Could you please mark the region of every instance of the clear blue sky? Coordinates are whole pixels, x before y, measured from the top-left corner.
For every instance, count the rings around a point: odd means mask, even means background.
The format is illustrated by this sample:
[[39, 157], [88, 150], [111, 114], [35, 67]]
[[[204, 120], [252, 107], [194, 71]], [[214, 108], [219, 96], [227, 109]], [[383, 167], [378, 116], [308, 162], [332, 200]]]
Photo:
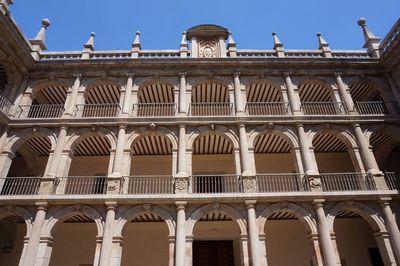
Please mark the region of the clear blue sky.
[[232, 32], [239, 49], [272, 49], [272, 32], [276, 31], [287, 49], [309, 49], [318, 48], [316, 33], [320, 31], [333, 49], [361, 49], [364, 42], [362, 32], [356, 22], [359, 17], [366, 17], [369, 28], [378, 36], [384, 37], [399, 17], [400, 11], [400, 0], [277, 0], [273, 1], [263, 0], [204, 0], [200, 1], [188, 0], [31, 0], [15, 0], [11, 12], [26, 35], [30, 38], [34, 37], [40, 27], [41, 19], [47, 16], [51, 21], [51, 27], [48, 28], [46, 42], [50, 51], [69, 50], [81, 50], [91, 31], [96, 32], [95, 45], [96, 50], [130, 49], [136, 30], [141, 31], [142, 49], [178, 49], [182, 31], [199, 24], [211, 23], [226, 27]]

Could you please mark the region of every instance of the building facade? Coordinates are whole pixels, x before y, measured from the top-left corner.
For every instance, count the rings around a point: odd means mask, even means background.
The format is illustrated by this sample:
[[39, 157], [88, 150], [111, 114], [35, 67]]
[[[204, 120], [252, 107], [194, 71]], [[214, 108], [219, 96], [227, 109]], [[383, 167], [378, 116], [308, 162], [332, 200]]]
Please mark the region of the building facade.
[[184, 32], [178, 50], [143, 50], [138, 31], [129, 51], [96, 51], [93, 32], [81, 51], [63, 52], [46, 52], [45, 33], [50, 22], [45, 18], [37, 36], [29, 41], [18, 27], [9, 10], [10, 0], [0, 0], [0, 125], [0, 265], [177, 265], [259, 266], [264, 265], [400, 265], [400, 202], [399, 198], [400, 146], [400, 20], [382, 41], [367, 28], [365, 20], [359, 20], [365, 39], [365, 50], [332, 50], [321, 34], [317, 34], [319, 48], [314, 50], [286, 50], [274, 32], [272, 50], [239, 50], [231, 34], [226, 28], [214, 25], [198, 25]]

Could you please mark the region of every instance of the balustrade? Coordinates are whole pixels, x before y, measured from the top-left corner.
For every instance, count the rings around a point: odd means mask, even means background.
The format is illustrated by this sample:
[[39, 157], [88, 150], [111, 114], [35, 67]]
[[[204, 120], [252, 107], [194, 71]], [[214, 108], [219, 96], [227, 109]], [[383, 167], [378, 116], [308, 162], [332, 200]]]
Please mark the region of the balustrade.
[[301, 109], [305, 115], [346, 115], [347, 111], [344, 105], [340, 103], [332, 102], [305, 102], [301, 104]]
[[20, 106], [21, 110], [21, 115], [20, 113], [19, 118], [57, 118], [61, 117], [64, 111], [65, 110], [63, 105], [22, 105]]
[[71, 176], [67, 177], [63, 177], [59, 178], [58, 186], [56, 194], [75, 195], [99, 194], [105, 194], [107, 187], [107, 180], [106, 176]]
[[190, 106], [190, 115], [193, 116], [228, 116], [232, 115], [232, 111], [233, 105], [230, 103], [191, 103]]
[[288, 115], [289, 113], [289, 104], [285, 102], [247, 102], [246, 105], [246, 110], [249, 115], [254, 116], [281, 116]]
[[132, 176], [126, 177], [124, 182], [127, 187], [127, 193], [130, 194], [173, 194], [173, 187], [174, 181], [172, 176], [160, 176], [150, 175], [148, 176]]
[[175, 116], [176, 112], [176, 103], [142, 103], [138, 104], [134, 104], [133, 109], [133, 115], [136, 116], [142, 117], [167, 116]]
[[41, 181], [41, 177], [8, 177], [4, 178], [0, 178], [0, 195], [34, 195], [38, 194], [40, 186]]
[[307, 180], [302, 180], [301, 175], [297, 174], [293, 174], [287, 173], [289, 174], [257, 174], [256, 177], [257, 182], [258, 192], [289, 192], [304, 191], [308, 191], [309, 187], [307, 182], [304, 182]]
[[372, 190], [376, 190], [376, 186], [373, 177], [369, 175], [365, 175], [361, 173], [324, 173], [320, 175], [321, 179], [322, 187], [323, 191], [351, 191]]
[[387, 185], [390, 190], [400, 190], [400, 176], [398, 173], [392, 172], [387, 172], [383, 174]]
[[363, 115], [383, 115], [388, 113], [385, 105], [384, 102], [380, 101], [366, 101], [364, 102], [356, 102], [355, 104], [355, 108], [358, 114]]
[[104, 104], [88, 104], [76, 105], [77, 110], [76, 112], [76, 116], [79, 117], [114, 117], [118, 116], [121, 109], [122, 108], [118, 105], [120, 104], [111, 103], [108, 103]]
[[195, 193], [237, 193], [242, 192], [242, 188], [240, 176], [236, 175], [193, 175], [192, 178], [192, 192]]

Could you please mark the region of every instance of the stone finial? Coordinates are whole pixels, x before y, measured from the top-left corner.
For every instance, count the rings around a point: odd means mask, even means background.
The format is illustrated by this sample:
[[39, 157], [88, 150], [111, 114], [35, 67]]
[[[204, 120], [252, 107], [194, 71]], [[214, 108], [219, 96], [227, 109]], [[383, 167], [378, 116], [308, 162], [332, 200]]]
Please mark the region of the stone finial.
[[365, 42], [363, 47], [368, 49], [369, 54], [373, 57], [378, 58], [379, 56], [379, 45], [381, 38], [377, 37], [368, 29], [365, 18], [360, 18], [357, 22], [359, 26], [363, 29], [363, 31]]
[[94, 49], [94, 42], [95, 32], [91, 32], [90, 36], [88, 40], [84, 45], [84, 50], [86, 51], [90, 50], [88, 51], [93, 51]]
[[283, 44], [279, 39], [276, 32], [274, 32], [272, 33], [273, 39], [274, 44], [273, 49], [276, 50], [278, 58], [279, 57], [285, 57], [284, 49]]
[[329, 46], [329, 43], [325, 40], [320, 32], [319, 32], [316, 34], [319, 42], [319, 49], [322, 50], [325, 57], [332, 57], [331, 50]]
[[49, 19], [45, 18], [42, 20], [42, 24], [41, 28], [35, 38], [30, 40], [31, 44], [37, 47], [34, 47], [34, 50], [47, 50], [47, 48], [45, 44], [45, 35], [47, 27], [51, 26], [50, 25], [50, 23]]
[[9, 6], [13, 4], [13, 0], [0, 0], [0, 8], [1, 8], [6, 12], [4, 13], [8, 13], [9, 11]]
[[232, 33], [233, 32], [228, 32], [228, 48], [229, 56], [232, 57], [236, 57], [237, 55], [237, 50], [236, 43], [233, 38]]
[[140, 36], [140, 32], [138, 31], [137, 30], [134, 41], [132, 44], [131, 55], [132, 58], [137, 58], [139, 57], [139, 53], [141, 49]]
[[180, 44], [180, 57], [187, 57], [188, 53], [188, 49], [187, 38], [186, 31], [182, 32], [182, 38]]

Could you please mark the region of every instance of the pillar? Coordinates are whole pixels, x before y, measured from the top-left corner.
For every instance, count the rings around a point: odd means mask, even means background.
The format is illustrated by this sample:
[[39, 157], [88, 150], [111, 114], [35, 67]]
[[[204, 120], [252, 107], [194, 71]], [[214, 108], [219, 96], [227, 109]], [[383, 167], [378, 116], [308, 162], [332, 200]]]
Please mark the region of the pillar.
[[40, 242], [40, 238], [42, 229], [46, 216], [47, 209], [48, 207], [47, 203], [41, 202], [40, 203], [36, 203], [37, 209], [37, 210], [31, 233], [26, 250], [25, 258], [24, 259], [21, 265], [26, 266], [30, 266], [35, 262], [34, 266], [35, 265], [46, 265], [41, 263], [37, 263], [37, 258], [38, 250]]
[[188, 180], [189, 176], [187, 172], [186, 147], [186, 129], [185, 125], [179, 125], [179, 136], [178, 145], [177, 172], [174, 177], [174, 189], [175, 193], [187, 193], [188, 191]]
[[255, 209], [255, 205], [256, 201], [252, 200], [253, 201], [246, 201], [247, 214], [248, 222], [249, 237], [250, 243], [250, 248], [251, 264], [252, 266], [256, 266], [260, 265], [261, 255], [260, 257], [259, 248], [259, 240], [257, 226], [256, 214]]
[[241, 90], [242, 84], [241, 86], [240, 77], [240, 72], [235, 72], [233, 75], [234, 82], [234, 86], [235, 104], [236, 114], [242, 113], [244, 112], [244, 108]]
[[324, 265], [323, 262], [319, 243], [319, 239], [318, 234], [311, 233], [308, 235], [308, 239], [310, 243], [310, 244], [313, 254], [313, 265], [323, 266]]
[[373, 234], [377, 243], [384, 265], [389, 265], [393, 266], [397, 265], [396, 260], [394, 253], [392, 249], [392, 246], [390, 242], [390, 238], [388, 232], [384, 231], [380, 231]]
[[116, 202], [108, 202], [107, 204], [106, 202], [107, 209], [106, 218], [104, 226], [104, 230], [103, 235], [101, 247], [99, 263], [100, 266], [109, 266], [111, 261], [112, 250], [113, 244], [113, 236], [115, 217], [116, 206]]
[[317, 219], [317, 227], [320, 238], [322, 251], [324, 260], [326, 266], [334, 266], [336, 265], [334, 248], [331, 240], [330, 231], [327, 224], [326, 219], [325, 212], [323, 206], [323, 201], [316, 201], [315, 200], [314, 205], [316, 211]]
[[384, 218], [386, 226], [392, 246], [393, 252], [396, 258], [396, 262], [400, 265], [400, 234], [399, 229], [397, 225], [395, 217], [391, 209], [390, 204], [387, 200], [383, 199], [381, 203], [381, 207], [383, 211]]
[[248, 243], [248, 236], [244, 234], [241, 234], [240, 236], [241, 252], [242, 262], [243, 266], [249, 266], [250, 264], [249, 260]]
[[75, 80], [71, 91], [71, 95], [69, 100], [68, 105], [66, 109], [64, 114], [68, 116], [73, 116], [76, 103], [79, 91], [81, 79], [81, 74], [74, 74], [74, 76]]
[[123, 156], [124, 152], [125, 138], [126, 126], [124, 125], [120, 125], [119, 128], [118, 132], [118, 136], [115, 153], [113, 167], [113, 174], [116, 175], [118, 174], [120, 177], [122, 170]]
[[131, 97], [132, 93], [133, 83], [134, 74], [130, 73], [128, 73], [127, 76], [127, 81], [125, 91], [124, 99], [122, 109], [122, 115], [125, 116], [129, 116], [130, 112], [131, 104]]
[[240, 151], [241, 165], [243, 173], [250, 174], [254, 175], [251, 170], [256, 167], [252, 167], [250, 164], [249, 152], [248, 145], [246, 130], [246, 128], [244, 124], [240, 124], [239, 127], [239, 133]]
[[350, 94], [347, 86], [343, 81], [341, 77], [342, 74], [337, 72], [335, 74], [336, 80], [336, 84], [341, 98], [347, 110], [347, 111], [352, 112], [354, 111], [354, 104]]
[[180, 77], [179, 96], [179, 106], [178, 111], [180, 115], [186, 115], [187, 111], [186, 102], [186, 72], [181, 72], [180, 74], [179, 72]]
[[174, 266], [174, 262], [175, 248], [175, 236], [171, 235], [169, 235], [168, 238], [169, 245], [168, 248], [169, 258], [168, 262], [168, 266]]
[[354, 127], [355, 136], [360, 150], [360, 152], [366, 166], [368, 172], [370, 172], [375, 173], [379, 171], [378, 166], [375, 159], [373, 155], [370, 151], [369, 144], [364, 134], [363, 133], [361, 128], [359, 124], [355, 124]]
[[301, 124], [297, 124], [296, 127], [297, 127], [299, 142], [301, 156], [302, 160], [302, 164], [307, 175], [308, 174], [318, 174], [316, 170], [313, 169], [312, 164], [313, 166], [312, 161], [311, 154], [309, 148], [309, 141], [304, 129], [304, 126]]
[[61, 126], [60, 130], [58, 135], [57, 142], [53, 155], [52, 160], [49, 162], [50, 164], [47, 176], [56, 177], [58, 172], [58, 168], [60, 164], [60, 161], [64, 147], [66, 137], [67, 133], [67, 127], [63, 126]]
[[[12, 161], [15, 156], [15, 154], [11, 152], [9, 152], [3, 151], [0, 155], [0, 177], [4, 178], [7, 177], [8, 172], [10, 168]], [[1, 189], [1, 185], [0, 187]]]
[[295, 87], [291, 80], [290, 75], [289, 73], [284, 73], [285, 80], [287, 91], [289, 102], [292, 114], [295, 114], [300, 112], [300, 108], [301, 102], [299, 96], [295, 91]]
[[175, 266], [185, 266], [186, 246], [186, 213], [185, 215], [186, 202], [176, 202], [177, 215], [176, 230], [175, 252]]
[[259, 233], [259, 250], [261, 255], [260, 262], [261, 265], [268, 265], [267, 263], [267, 259], [266, 242], [266, 235], [263, 231], [263, 233]]

